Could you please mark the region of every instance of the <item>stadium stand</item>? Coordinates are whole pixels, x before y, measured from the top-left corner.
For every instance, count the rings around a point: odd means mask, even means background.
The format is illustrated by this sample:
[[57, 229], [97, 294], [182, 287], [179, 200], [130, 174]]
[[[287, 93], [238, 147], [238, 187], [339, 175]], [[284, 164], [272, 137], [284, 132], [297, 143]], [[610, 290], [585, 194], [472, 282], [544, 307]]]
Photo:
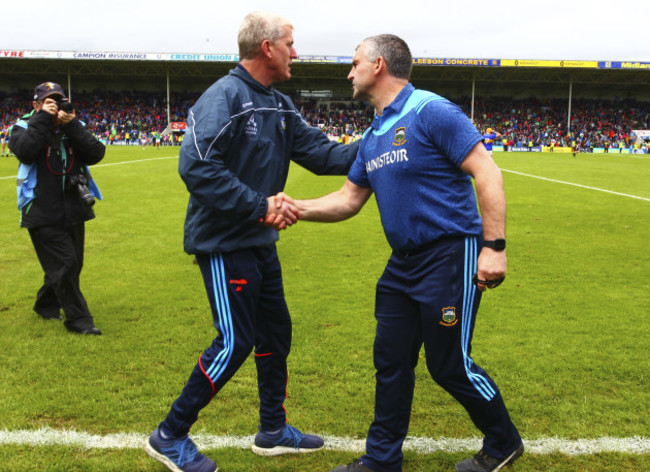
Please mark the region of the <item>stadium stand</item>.
[[[566, 150], [575, 145], [582, 151], [627, 148], [646, 151], [650, 135], [650, 63], [642, 62], [432, 58], [415, 58], [411, 80], [416, 87], [433, 91], [459, 104], [482, 132], [489, 127], [502, 133], [504, 149], [513, 150], [542, 150], [551, 146]], [[235, 65], [238, 56], [231, 54], [179, 54], [52, 51], [0, 51], [0, 125], [4, 129], [30, 108], [25, 100], [32, 92], [22, 89], [28, 84], [51, 80], [61, 83], [71, 96], [87, 126], [110, 144], [134, 144], [159, 133], [162, 145], [179, 143], [188, 109], [206, 88]], [[307, 121], [319, 127], [333, 139], [354, 139], [361, 135], [372, 118], [372, 111], [362, 104], [350, 102], [349, 57], [301, 56], [292, 64], [292, 80], [278, 85], [279, 90], [292, 96]], [[169, 129], [167, 122], [180, 124], [179, 129]]]
[[[623, 148], [633, 148], [634, 140], [631, 130], [650, 130], [650, 103], [629, 99], [617, 101], [580, 99], [574, 100], [571, 115], [571, 133], [567, 136], [568, 101], [561, 99], [518, 99], [510, 97], [476, 98], [474, 105], [474, 122], [481, 131], [491, 127], [501, 133], [510, 148], [525, 148], [529, 146], [571, 146], [575, 140], [582, 151], [607, 147], [617, 151], [621, 142]], [[110, 144], [138, 144], [143, 134], [150, 138], [153, 133], [164, 133], [167, 126], [167, 106], [165, 94], [147, 91], [132, 91], [114, 92], [97, 90], [89, 93], [76, 93], [73, 100], [80, 116], [90, 130]], [[365, 131], [373, 117], [373, 111], [362, 103], [347, 100], [317, 99], [304, 100], [296, 99], [295, 102], [307, 122], [320, 128], [333, 139], [356, 139]], [[23, 90], [10, 95], [0, 93], [0, 124], [4, 129], [12, 125], [28, 108], [24, 97], [29, 97], [31, 91]], [[170, 121], [185, 122], [190, 106], [199, 98], [199, 92], [171, 93], [170, 100]], [[162, 145], [179, 144], [179, 133], [162, 135]], [[470, 97], [451, 98], [469, 115]]]

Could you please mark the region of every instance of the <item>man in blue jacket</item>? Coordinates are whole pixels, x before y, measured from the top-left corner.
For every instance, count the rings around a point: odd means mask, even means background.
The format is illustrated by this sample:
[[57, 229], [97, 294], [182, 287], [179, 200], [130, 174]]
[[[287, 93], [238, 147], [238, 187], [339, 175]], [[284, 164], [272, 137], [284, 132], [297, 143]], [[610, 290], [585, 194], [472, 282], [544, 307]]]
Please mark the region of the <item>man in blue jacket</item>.
[[187, 131], [180, 152], [179, 171], [190, 193], [185, 228], [185, 251], [195, 255], [203, 276], [218, 335], [200, 357], [186, 385], [165, 419], [151, 435], [145, 446], [146, 452], [175, 471], [211, 472], [217, 469], [213, 461], [199, 453], [187, 434], [199, 413], [236, 372], [254, 348], [260, 401], [260, 425], [252, 451], [261, 455], [308, 452], [321, 449], [324, 439], [313, 435], [305, 435], [286, 423], [285, 401], [287, 381], [287, 359], [291, 343], [291, 320], [284, 296], [281, 269], [276, 250], [277, 230], [262, 222], [272, 220], [296, 222], [297, 212], [289, 204], [275, 205], [273, 196], [284, 188], [291, 160], [318, 174], [345, 175], [353, 162], [358, 146], [332, 143], [321, 131], [306, 125], [290, 99], [269, 86], [290, 79], [291, 61], [298, 57], [293, 45], [292, 26], [286, 19], [272, 13], [254, 12], [244, 18], [238, 37], [240, 64], [207, 90], [189, 112]]

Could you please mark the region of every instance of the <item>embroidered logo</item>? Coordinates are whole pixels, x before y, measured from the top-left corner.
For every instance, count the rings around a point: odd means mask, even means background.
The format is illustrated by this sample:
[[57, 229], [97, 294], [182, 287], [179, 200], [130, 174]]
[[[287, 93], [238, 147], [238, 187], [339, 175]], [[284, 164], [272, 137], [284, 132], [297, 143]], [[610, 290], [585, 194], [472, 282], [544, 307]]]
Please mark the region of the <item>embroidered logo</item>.
[[400, 127], [395, 130], [395, 134], [393, 143], [391, 143], [395, 146], [400, 146], [406, 143], [406, 128], [404, 127]]
[[254, 115], [251, 115], [251, 116], [246, 125], [245, 129], [245, 133], [249, 135], [256, 135], [258, 131], [257, 124], [254, 119]]
[[235, 291], [240, 293], [243, 289], [242, 285], [243, 286], [248, 284], [246, 283], [248, 283], [246, 279], [230, 279], [229, 283], [232, 285], [235, 285]]
[[442, 310], [442, 319], [439, 324], [443, 326], [449, 327], [453, 326], [457, 324], [458, 320], [456, 316], [455, 307], [444, 307]]

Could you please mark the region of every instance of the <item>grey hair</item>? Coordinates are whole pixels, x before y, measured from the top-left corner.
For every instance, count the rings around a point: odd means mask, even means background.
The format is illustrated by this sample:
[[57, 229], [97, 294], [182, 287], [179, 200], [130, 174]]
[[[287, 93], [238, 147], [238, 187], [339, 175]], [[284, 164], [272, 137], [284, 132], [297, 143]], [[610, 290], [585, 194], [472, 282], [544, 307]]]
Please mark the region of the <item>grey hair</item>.
[[240, 27], [238, 35], [238, 43], [240, 59], [253, 59], [259, 53], [262, 42], [267, 39], [273, 44], [280, 38], [284, 36], [284, 27], [288, 26], [293, 30], [293, 25], [285, 18], [280, 15], [274, 13], [262, 11], [255, 11], [247, 15], [243, 20]]
[[382, 34], [365, 38], [360, 45], [365, 45], [364, 52], [365, 56], [368, 61], [375, 62], [380, 55], [386, 62], [389, 73], [393, 76], [397, 78], [409, 80], [413, 65], [413, 59], [409, 48], [406, 42], [402, 39], [395, 35], [389, 34]]

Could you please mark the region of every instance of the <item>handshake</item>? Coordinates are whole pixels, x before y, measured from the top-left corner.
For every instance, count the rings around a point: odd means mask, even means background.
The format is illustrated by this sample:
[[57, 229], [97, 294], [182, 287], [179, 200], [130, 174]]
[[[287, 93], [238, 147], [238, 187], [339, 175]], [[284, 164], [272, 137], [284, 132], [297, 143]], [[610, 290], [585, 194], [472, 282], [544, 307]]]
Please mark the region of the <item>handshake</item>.
[[296, 223], [300, 217], [300, 213], [297, 205], [292, 198], [282, 192], [267, 198], [268, 204], [267, 215], [259, 220], [267, 227], [272, 227], [278, 231], [283, 230]]

